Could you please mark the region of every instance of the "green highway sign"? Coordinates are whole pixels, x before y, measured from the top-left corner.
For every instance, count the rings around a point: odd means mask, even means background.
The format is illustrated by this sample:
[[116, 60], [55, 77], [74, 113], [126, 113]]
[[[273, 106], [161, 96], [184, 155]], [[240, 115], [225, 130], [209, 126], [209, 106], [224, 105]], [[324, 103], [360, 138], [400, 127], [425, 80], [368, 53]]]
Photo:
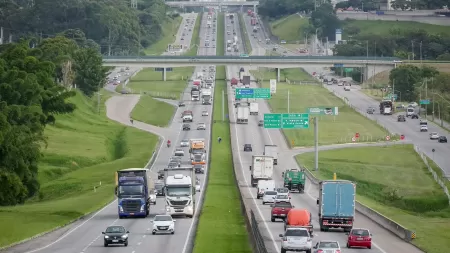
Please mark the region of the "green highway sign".
[[251, 99], [270, 99], [271, 97], [270, 88], [236, 88], [235, 91], [235, 98], [238, 99], [250, 98]]
[[397, 94], [388, 94], [387, 96], [382, 99], [387, 100], [392, 100], [392, 98], [395, 100], [397, 100], [397, 96], [398, 98]]
[[240, 57], [249, 57], [249, 55], [247, 54], [240, 54]]
[[338, 115], [339, 111], [338, 112], [338, 107], [330, 107], [321, 106], [317, 107], [310, 107], [308, 108], [306, 113], [316, 115]]
[[264, 128], [279, 129], [305, 129], [309, 128], [309, 114], [305, 113], [292, 113], [288, 114], [264, 114]]
[[430, 104], [430, 100], [426, 99], [427, 100], [420, 100], [420, 104], [422, 105], [426, 105]]
[[344, 68], [344, 72], [348, 73], [353, 71], [353, 68]]

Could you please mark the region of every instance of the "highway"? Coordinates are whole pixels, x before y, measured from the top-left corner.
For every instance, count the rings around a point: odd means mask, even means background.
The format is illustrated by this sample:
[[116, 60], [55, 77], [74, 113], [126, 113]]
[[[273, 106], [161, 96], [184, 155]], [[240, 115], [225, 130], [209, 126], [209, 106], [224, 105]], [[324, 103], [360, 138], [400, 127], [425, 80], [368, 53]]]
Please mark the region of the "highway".
[[[195, 21], [198, 17], [198, 13], [188, 13], [190, 14], [183, 13], [185, 14], [181, 14], [182, 18], [183, 18], [179, 28], [176, 35], [176, 38], [173, 44], [176, 45], [182, 45], [182, 51], [178, 52], [174, 51], [170, 52], [165, 52], [161, 55], [180, 55], [185, 52], [188, 51], [191, 45], [192, 37], [194, 29]], [[191, 21], [188, 24], [187, 20]], [[194, 23], [191, 22], [194, 21]]]
[[[185, 253], [189, 248], [188, 242], [195, 231], [192, 223], [198, 218], [199, 210], [194, 218], [176, 218], [175, 235], [151, 235], [152, 224], [151, 219], [155, 214], [165, 214], [165, 198], [158, 198], [156, 205], [151, 205], [150, 216], [146, 218], [140, 218], [118, 219], [117, 206], [117, 201], [113, 201], [98, 212], [80, 221], [44, 236], [6, 250], [6, 252], [47, 253], [104, 253], [108, 252], [125, 253], [136, 253], [152, 251], [164, 253]], [[186, 107], [179, 107], [170, 128], [166, 129], [150, 126], [140, 122], [134, 122], [135, 127], [154, 132], [161, 135], [163, 141], [170, 139], [173, 144], [171, 148], [167, 148], [164, 142], [151, 169], [154, 173], [166, 167], [175, 148], [182, 139], [197, 138], [205, 138], [208, 148], [210, 144], [210, 128], [212, 113], [212, 106], [201, 106], [199, 102], [191, 103], [190, 98], [190, 93], [185, 92], [183, 98], [186, 102]], [[109, 117], [126, 125], [130, 125], [129, 118], [129, 113], [138, 101], [138, 96], [134, 95], [114, 96], [107, 104]], [[103, 246], [103, 238], [101, 233], [108, 225], [123, 225], [130, 233], [128, 247], [118, 246], [111, 246], [107, 248]], [[183, 110], [192, 110], [195, 116], [191, 131], [181, 131], [182, 124], [180, 115]], [[197, 53], [205, 55], [215, 55], [215, 49], [201, 47]], [[206, 29], [206, 15], [200, 31], [202, 35], [211, 34], [211, 29]], [[195, 130], [198, 122], [206, 123], [208, 130]], [[205, 182], [203, 175], [197, 175], [201, 182], [201, 193], [203, 193]], [[201, 117], [201, 111], [205, 110], [209, 111], [209, 117]], [[184, 161], [189, 161], [188, 150], [186, 147]], [[200, 202], [200, 193], [196, 194], [197, 206]], [[203, 44], [205, 39], [203, 35], [201, 39]], [[125, 76], [120, 77], [124, 82]], [[191, 90], [187, 87], [186, 91]]]
[[[270, 113], [268, 105], [265, 101], [259, 101], [259, 116], [250, 116], [248, 125], [242, 124], [236, 124], [236, 110], [234, 107], [234, 97], [230, 95], [228, 102], [230, 110], [230, 118], [233, 153], [236, 169], [240, 169], [242, 173], [241, 189], [248, 189], [248, 192], [242, 192], [251, 197], [250, 204], [254, 206], [254, 211], [259, 221], [259, 226], [265, 238], [266, 245], [269, 249], [274, 248], [275, 252], [279, 252], [281, 241], [277, 235], [284, 232], [283, 224], [281, 221], [275, 222], [270, 222], [270, 206], [267, 205], [263, 206], [261, 200], [257, 200], [255, 195], [256, 189], [251, 187], [242, 187], [242, 184], [249, 186], [250, 178], [250, 168], [252, 155], [262, 155], [265, 144], [273, 144], [279, 146], [279, 163], [274, 170], [274, 179], [277, 185], [282, 185], [281, 173], [287, 168], [298, 168], [296, 163], [284, 140], [284, 138], [280, 130], [269, 130], [258, 126], [258, 121], [263, 118], [263, 113]], [[409, 244], [401, 240], [364, 216], [357, 213], [355, 219], [355, 227], [369, 228], [373, 235], [373, 247], [371, 250], [365, 249], [354, 249], [348, 250], [344, 249], [343, 252], [350, 252], [361, 253], [365, 252], [382, 253], [390, 253], [405, 252], [418, 253], [422, 251]], [[318, 228], [318, 208], [316, 204], [316, 200], [318, 196], [318, 189], [307, 180], [306, 192], [303, 194], [294, 194], [291, 201], [295, 207], [302, 208], [307, 208], [312, 213], [313, 219], [313, 224], [315, 228], [313, 244], [318, 240], [324, 239], [329, 240], [335, 240], [339, 242], [342, 248], [345, 248], [346, 242], [346, 235], [342, 232], [321, 232]], [[252, 144], [253, 152], [244, 152], [243, 149], [244, 144]], [[235, 94], [233, 88], [228, 88], [228, 94]], [[251, 88], [257, 88], [256, 84], [252, 83]], [[253, 52], [259, 51], [254, 48]]]

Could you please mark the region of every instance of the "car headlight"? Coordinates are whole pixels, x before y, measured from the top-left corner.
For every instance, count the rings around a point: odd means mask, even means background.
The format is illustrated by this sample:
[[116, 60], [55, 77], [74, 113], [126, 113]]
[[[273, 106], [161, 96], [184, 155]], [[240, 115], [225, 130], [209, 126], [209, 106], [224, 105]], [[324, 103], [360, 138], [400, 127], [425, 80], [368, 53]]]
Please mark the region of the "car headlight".
[[106, 235], [105, 234], [104, 238], [107, 239], [110, 237]]
[[119, 206], [119, 212], [123, 212], [123, 207], [121, 206]]
[[122, 235], [123, 240], [124, 239], [128, 238], [128, 235], [126, 234], [124, 235]]
[[186, 207], [188, 211], [192, 211], [194, 209], [190, 206], [188, 206]]

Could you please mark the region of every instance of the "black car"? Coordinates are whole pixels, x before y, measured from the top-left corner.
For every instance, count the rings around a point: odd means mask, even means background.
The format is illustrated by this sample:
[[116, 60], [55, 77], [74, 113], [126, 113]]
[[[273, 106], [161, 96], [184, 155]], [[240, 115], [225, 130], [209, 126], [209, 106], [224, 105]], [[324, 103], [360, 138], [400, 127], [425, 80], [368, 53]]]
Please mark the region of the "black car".
[[165, 196], [164, 189], [164, 184], [162, 183], [156, 183], [155, 186], [155, 191], [157, 196]]
[[251, 144], [244, 144], [244, 152], [248, 151], [252, 152], [252, 148]]
[[180, 107], [184, 107], [185, 105], [186, 104], [182, 101], [179, 101], [178, 106]]
[[412, 114], [411, 117], [411, 119], [418, 119], [419, 118], [418, 114]]
[[204, 174], [204, 166], [200, 164], [196, 164], [195, 166], [194, 164], [194, 169], [196, 174]]
[[447, 143], [447, 139], [446, 136], [439, 136], [438, 141], [440, 143]]
[[165, 175], [165, 174], [164, 170], [159, 170], [158, 173], [158, 180], [163, 179], [164, 179]]
[[183, 131], [189, 131], [191, 128], [189, 124], [183, 124]]
[[104, 246], [106, 247], [110, 244], [123, 244], [124, 246], [128, 246], [128, 237], [129, 231], [126, 230], [123, 226], [119, 226], [115, 225], [116, 226], [110, 226], [101, 234], [104, 234]]
[[260, 127], [264, 126], [264, 120], [259, 120], [258, 125]]
[[406, 122], [406, 118], [405, 115], [398, 115], [398, 122]]

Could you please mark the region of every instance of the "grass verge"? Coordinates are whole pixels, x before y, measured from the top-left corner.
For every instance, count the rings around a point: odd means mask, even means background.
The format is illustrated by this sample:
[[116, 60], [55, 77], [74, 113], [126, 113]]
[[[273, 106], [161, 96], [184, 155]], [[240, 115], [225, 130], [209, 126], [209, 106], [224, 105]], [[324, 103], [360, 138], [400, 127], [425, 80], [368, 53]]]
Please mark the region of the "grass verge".
[[[422, 160], [414, 150], [412, 145], [397, 145], [382, 147], [369, 147], [342, 149], [320, 152], [319, 171], [310, 171], [320, 179], [331, 179], [335, 171], [339, 179], [351, 180], [357, 183], [357, 200], [372, 208], [417, 233], [417, 238], [411, 242], [428, 253], [437, 253], [446, 251], [450, 245], [450, 211], [447, 198], [441, 189], [431, 176]], [[314, 162], [314, 153], [307, 153], [295, 157], [300, 164], [312, 169]]]
[[190, 44], [190, 49], [183, 55], [188, 56], [196, 56], [198, 51], [198, 47], [200, 46], [200, 31], [203, 15], [203, 13], [198, 13], [197, 16], [192, 35], [191, 43]]
[[[303, 69], [301, 68], [288, 68], [284, 69], [280, 69], [280, 78], [283, 82], [287, 79], [291, 81], [304, 81], [317, 82], [317, 80], [315, 79], [308, 73]], [[259, 70], [250, 70], [251, 74], [261, 80], [277, 79], [276, 78], [276, 73], [274, 69], [263, 68], [259, 68]], [[279, 56], [280, 55], [275, 53], [277, 52], [269, 51], [269, 50], [266, 52], [273, 52], [275, 56]]]
[[[114, 199], [114, 172], [119, 169], [134, 167], [143, 167], [148, 161], [158, 140], [157, 136], [148, 133], [134, 128], [124, 126], [107, 119], [105, 115], [105, 108], [101, 102], [100, 113], [98, 113], [96, 98], [90, 99], [78, 94], [69, 100], [78, 106], [74, 113], [69, 115], [58, 115], [54, 126], [50, 125], [46, 127], [45, 133], [48, 138], [48, 147], [42, 150], [43, 156], [39, 164], [39, 181], [41, 185], [40, 194], [23, 205], [10, 207], [0, 207], [0, 224], [6, 229], [0, 230], [0, 248], [66, 224], [86, 214], [97, 210]], [[142, 149], [143, 146], [153, 148], [147, 149]], [[105, 93], [102, 97], [109, 96]]]
[[216, 42], [217, 40], [216, 47], [216, 55], [219, 56], [224, 56], [225, 54], [224, 38], [225, 28], [225, 16], [223, 12], [221, 12], [218, 14], [217, 23], [217, 37]]
[[[372, 141], [379, 141], [384, 140], [387, 133], [384, 129], [374, 122], [363, 116], [345, 104], [342, 100], [326, 89], [318, 85], [290, 85], [283, 82], [277, 84], [277, 92], [268, 101], [270, 107], [273, 113], [288, 113], [288, 92], [289, 90], [290, 113], [305, 113], [308, 107], [326, 106], [339, 108], [339, 116], [318, 116], [319, 120], [319, 144], [323, 145], [341, 143], [352, 143], [352, 138], [357, 132], [361, 135], [357, 140], [361, 142]], [[312, 126], [308, 129], [284, 129], [283, 131], [290, 146], [314, 146], [314, 128]], [[262, 88], [269, 88], [269, 79], [276, 79], [276, 73], [272, 71], [268, 73], [263, 73], [265, 78], [262, 84]]]
[[144, 95], [141, 96], [139, 101], [132, 111], [132, 118], [139, 121], [152, 125], [160, 127], [164, 127], [168, 126], [176, 110], [174, 106], [162, 101], [160, 101], [154, 98], [149, 96]]
[[296, 43], [300, 40], [303, 44], [304, 38], [304, 27], [308, 25], [308, 18], [301, 16], [297, 14], [294, 14], [272, 22], [270, 24], [271, 31], [273, 35], [277, 36], [280, 40], [284, 40], [288, 43]]
[[243, 42], [245, 43], [246, 53], [250, 55], [251, 53], [252, 55], [252, 48], [251, 43], [249, 37], [250, 36], [247, 31], [245, 24], [244, 18], [242, 13], [239, 13], [238, 15], [239, 23], [241, 31], [241, 35], [244, 37], [244, 41]]
[[144, 50], [145, 54], [148, 55], [160, 55], [165, 52], [165, 51], [170, 43], [171, 44], [175, 42], [176, 36], [177, 33], [183, 18], [179, 16], [175, 18], [168, 17], [161, 27], [162, 29], [162, 38]]
[[[248, 253], [252, 252], [246, 227], [241, 208], [239, 193], [235, 182], [231, 147], [230, 130], [230, 123], [221, 121], [222, 115], [222, 91], [226, 91], [226, 81], [222, 80], [218, 80], [215, 87], [213, 120], [217, 121], [212, 126], [212, 139], [221, 136], [223, 141], [219, 144], [213, 140], [212, 143], [212, 150], [208, 184], [202, 211], [199, 221], [193, 251], [194, 253], [207, 252], [213, 252], [224, 253], [235, 252]], [[219, 66], [216, 71], [226, 72], [224, 66]], [[225, 103], [225, 113], [228, 114], [228, 110], [227, 103]]]
[[[153, 97], [172, 99], [179, 99], [182, 93], [185, 89], [188, 81], [192, 75], [195, 68], [193, 67], [180, 67], [178, 68], [173, 68], [173, 71], [169, 72], [166, 72], [166, 81], [162, 81], [162, 72], [154, 71], [154, 68], [146, 68], [136, 74], [136, 76], [132, 77], [126, 88], [129, 92], [134, 93], [144, 93]], [[115, 89], [119, 92], [123, 89], [121, 85]]]

